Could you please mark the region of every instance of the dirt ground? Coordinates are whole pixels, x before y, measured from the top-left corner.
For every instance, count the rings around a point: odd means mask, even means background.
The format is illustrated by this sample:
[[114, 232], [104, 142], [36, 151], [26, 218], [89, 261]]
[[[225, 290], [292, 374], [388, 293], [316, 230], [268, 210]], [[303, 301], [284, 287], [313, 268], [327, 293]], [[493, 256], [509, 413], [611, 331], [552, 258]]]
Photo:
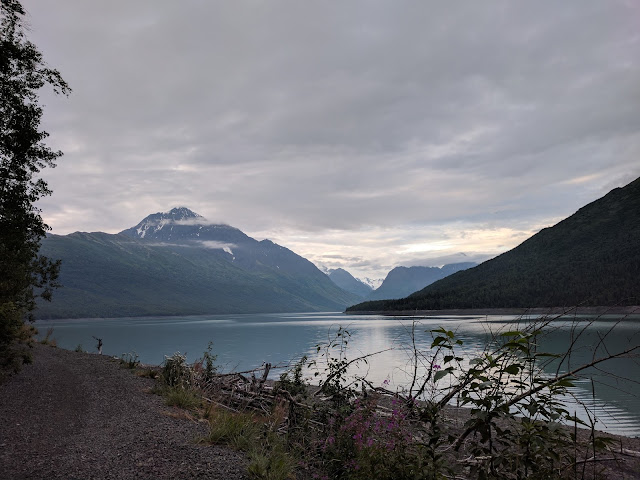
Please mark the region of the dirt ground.
[[195, 440], [208, 432], [205, 424], [187, 420], [172, 407], [165, 406], [162, 397], [148, 392], [154, 381], [135, 376], [131, 370], [121, 368], [118, 362], [106, 356], [78, 353], [36, 344], [34, 350], [35, 362], [0, 386], [0, 476], [3, 480], [22, 479], [173, 479], [203, 478], [233, 480], [246, 478], [246, 460], [237, 452], [222, 447], [198, 445]]

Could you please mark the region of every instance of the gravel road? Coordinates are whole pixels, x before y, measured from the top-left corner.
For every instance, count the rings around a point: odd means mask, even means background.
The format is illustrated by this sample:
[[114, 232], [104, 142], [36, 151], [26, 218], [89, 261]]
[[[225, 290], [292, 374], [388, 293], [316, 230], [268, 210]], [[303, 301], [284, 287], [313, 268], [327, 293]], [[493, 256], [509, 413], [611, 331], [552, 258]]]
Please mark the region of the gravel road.
[[25, 366], [20, 374], [0, 385], [0, 479], [188, 479], [192, 478], [233, 480], [246, 478], [246, 462], [242, 455], [226, 448], [196, 444], [195, 440], [206, 433], [207, 425], [181, 418], [172, 407], [165, 406], [161, 397], [147, 392], [154, 381], [137, 377], [129, 370], [121, 368], [117, 361], [105, 356], [78, 353], [36, 344], [34, 350], [35, 364]]

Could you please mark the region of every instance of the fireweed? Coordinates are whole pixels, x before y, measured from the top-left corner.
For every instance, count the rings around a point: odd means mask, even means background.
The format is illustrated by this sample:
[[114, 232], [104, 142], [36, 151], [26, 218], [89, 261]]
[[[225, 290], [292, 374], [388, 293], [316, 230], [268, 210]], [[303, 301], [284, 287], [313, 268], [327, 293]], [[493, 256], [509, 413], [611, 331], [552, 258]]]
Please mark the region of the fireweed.
[[374, 478], [381, 479], [398, 479], [407, 477], [404, 473], [409, 465], [409, 453], [412, 441], [408, 416], [410, 411], [399, 400], [393, 398], [391, 414], [386, 415], [376, 414], [376, 401], [361, 399], [355, 399], [351, 413], [342, 419], [330, 419], [325, 437], [321, 442], [320, 449], [324, 465], [331, 478], [366, 479]]

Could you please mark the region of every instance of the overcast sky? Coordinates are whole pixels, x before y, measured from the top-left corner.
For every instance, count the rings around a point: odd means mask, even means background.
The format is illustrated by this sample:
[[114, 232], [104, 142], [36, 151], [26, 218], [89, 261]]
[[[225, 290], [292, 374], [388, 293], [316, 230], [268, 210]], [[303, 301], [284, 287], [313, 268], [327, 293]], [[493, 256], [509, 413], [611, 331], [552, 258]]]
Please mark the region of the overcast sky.
[[269, 238], [327, 268], [343, 267], [360, 277], [382, 278], [396, 265], [438, 265], [452, 261], [485, 259], [512, 248], [542, 228], [553, 224], [607, 192], [640, 176], [640, 3], [634, 0], [514, 1], [270, 1], [25, 0], [31, 39], [42, 50], [49, 65], [58, 69], [74, 91], [67, 99], [42, 91], [49, 145], [65, 152], [57, 168], [43, 173], [55, 193], [39, 204], [54, 233], [94, 231], [117, 232], [136, 224], [148, 214], [185, 205], [213, 222], [229, 223], [258, 239]]

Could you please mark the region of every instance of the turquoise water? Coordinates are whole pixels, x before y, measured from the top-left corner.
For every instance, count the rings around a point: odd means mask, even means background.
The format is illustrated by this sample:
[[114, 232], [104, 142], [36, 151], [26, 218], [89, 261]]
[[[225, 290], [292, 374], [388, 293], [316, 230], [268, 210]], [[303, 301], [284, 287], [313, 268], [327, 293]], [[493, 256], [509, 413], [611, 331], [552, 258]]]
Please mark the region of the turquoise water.
[[[60, 348], [75, 349], [79, 344], [87, 351], [96, 352], [94, 336], [104, 340], [103, 354], [118, 356], [127, 353], [136, 353], [144, 364], [161, 364], [165, 357], [178, 351], [185, 354], [191, 362], [202, 356], [209, 342], [213, 342], [213, 352], [218, 355], [217, 363], [226, 371], [251, 369], [267, 362], [277, 365], [288, 365], [307, 355], [322, 364], [322, 358], [317, 356], [317, 346], [330, 340], [341, 326], [350, 332], [347, 358], [387, 350], [352, 368], [353, 373], [365, 374], [373, 384], [387, 383], [394, 389], [408, 385], [413, 371], [412, 356], [413, 349], [412, 332], [418, 351], [428, 352], [432, 339], [430, 331], [441, 326], [454, 332], [464, 343], [460, 350], [465, 358], [471, 359], [484, 348], [491, 333], [503, 329], [511, 329], [518, 318], [513, 316], [479, 316], [389, 317], [372, 315], [348, 316], [341, 313], [291, 313], [293, 314], [223, 315], [180, 317], [150, 317], [107, 319], [78, 319], [35, 322], [41, 336], [51, 327]], [[572, 389], [573, 398], [566, 399], [569, 410], [576, 410], [583, 419], [580, 402], [596, 410], [598, 429], [631, 436], [640, 436], [640, 361], [637, 357], [617, 359], [605, 365], [601, 372], [592, 368]], [[584, 325], [589, 325], [574, 348], [569, 368], [591, 361], [595, 347], [604, 337], [604, 343], [595, 354], [602, 357], [605, 345], [612, 353], [640, 344], [640, 316], [629, 317], [622, 322], [615, 315], [597, 318], [563, 319], [553, 322], [549, 327], [549, 334], [541, 336], [538, 341], [540, 351], [563, 352]], [[545, 370], [551, 375], [556, 366], [550, 364]], [[282, 370], [274, 369], [271, 376], [276, 378]], [[561, 371], [566, 371], [566, 363], [561, 366]]]

